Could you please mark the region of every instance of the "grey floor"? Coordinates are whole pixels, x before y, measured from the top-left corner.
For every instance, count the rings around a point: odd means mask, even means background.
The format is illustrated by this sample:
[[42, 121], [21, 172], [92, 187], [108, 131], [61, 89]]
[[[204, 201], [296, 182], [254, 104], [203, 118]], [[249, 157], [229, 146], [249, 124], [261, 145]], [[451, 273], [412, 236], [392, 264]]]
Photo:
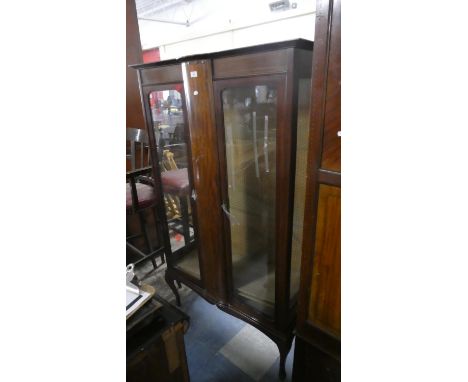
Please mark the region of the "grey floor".
[[[266, 336], [256, 329], [242, 321], [220, 310], [215, 306], [210, 304], [184, 285], [179, 290], [182, 304], [180, 308], [190, 316], [190, 326], [185, 336], [186, 353], [191, 382], [218, 381], [229, 382], [278, 381], [279, 355], [276, 345]], [[165, 264], [154, 271], [150, 261], [136, 270], [137, 277], [145, 282], [154, 286], [158, 294], [170, 302], [175, 304], [175, 297], [164, 280]], [[286, 362], [287, 381], [291, 381], [294, 346], [294, 342]]]

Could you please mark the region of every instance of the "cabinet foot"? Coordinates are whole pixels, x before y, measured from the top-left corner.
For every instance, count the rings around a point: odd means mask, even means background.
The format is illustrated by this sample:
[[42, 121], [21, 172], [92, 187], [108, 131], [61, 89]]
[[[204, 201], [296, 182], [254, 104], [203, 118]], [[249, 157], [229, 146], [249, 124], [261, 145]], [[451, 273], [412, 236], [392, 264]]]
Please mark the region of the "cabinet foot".
[[285, 363], [288, 352], [287, 351], [285, 352], [280, 351], [280, 359], [279, 374], [279, 378], [280, 380], [284, 380], [286, 377]]
[[280, 341], [276, 342], [277, 345], [279, 350], [280, 356], [279, 375], [279, 379], [283, 381], [286, 377], [286, 373], [285, 364], [287, 356], [291, 348], [293, 336], [289, 339], [284, 341]]

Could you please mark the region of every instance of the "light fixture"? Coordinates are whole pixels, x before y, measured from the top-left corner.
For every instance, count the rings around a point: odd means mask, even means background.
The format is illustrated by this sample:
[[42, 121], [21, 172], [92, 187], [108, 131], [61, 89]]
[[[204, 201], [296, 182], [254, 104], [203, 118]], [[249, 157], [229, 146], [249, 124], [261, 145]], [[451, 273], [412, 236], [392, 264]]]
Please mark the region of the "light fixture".
[[281, 1], [276, 1], [269, 4], [270, 10], [273, 12], [278, 11], [282, 11], [287, 10], [291, 8], [295, 9], [297, 7], [297, 3], [290, 3], [290, 1], [288, 0], [279, 0]]

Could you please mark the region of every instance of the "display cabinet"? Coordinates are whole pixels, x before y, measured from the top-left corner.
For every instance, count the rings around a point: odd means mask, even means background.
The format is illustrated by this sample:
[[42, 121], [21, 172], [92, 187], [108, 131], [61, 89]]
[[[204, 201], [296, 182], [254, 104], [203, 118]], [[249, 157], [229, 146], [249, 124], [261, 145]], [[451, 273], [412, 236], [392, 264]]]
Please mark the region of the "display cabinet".
[[148, 64], [136, 65], [152, 151], [155, 178], [165, 205], [167, 262], [166, 280], [180, 302], [176, 285], [183, 283], [223, 310], [251, 324], [271, 338], [278, 346], [280, 354], [280, 376], [285, 377], [284, 364], [292, 342], [299, 282], [305, 195], [305, 167], [308, 147], [312, 52], [313, 42], [296, 40], [194, 56]]

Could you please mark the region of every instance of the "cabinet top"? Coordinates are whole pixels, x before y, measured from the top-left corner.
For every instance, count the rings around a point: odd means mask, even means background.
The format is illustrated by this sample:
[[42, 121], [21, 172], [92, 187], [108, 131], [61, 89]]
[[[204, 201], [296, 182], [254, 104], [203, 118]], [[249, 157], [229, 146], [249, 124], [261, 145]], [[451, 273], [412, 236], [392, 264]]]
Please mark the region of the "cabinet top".
[[174, 59], [148, 63], [130, 65], [130, 67], [138, 69], [155, 67], [176, 64], [195, 60], [210, 59], [232, 56], [244, 54], [255, 53], [291, 48], [308, 50], [312, 50], [314, 43], [311, 41], [303, 39], [296, 39], [285, 41], [272, 43], [246, 47], [208, 53], [204, 53], [186, 56]]

